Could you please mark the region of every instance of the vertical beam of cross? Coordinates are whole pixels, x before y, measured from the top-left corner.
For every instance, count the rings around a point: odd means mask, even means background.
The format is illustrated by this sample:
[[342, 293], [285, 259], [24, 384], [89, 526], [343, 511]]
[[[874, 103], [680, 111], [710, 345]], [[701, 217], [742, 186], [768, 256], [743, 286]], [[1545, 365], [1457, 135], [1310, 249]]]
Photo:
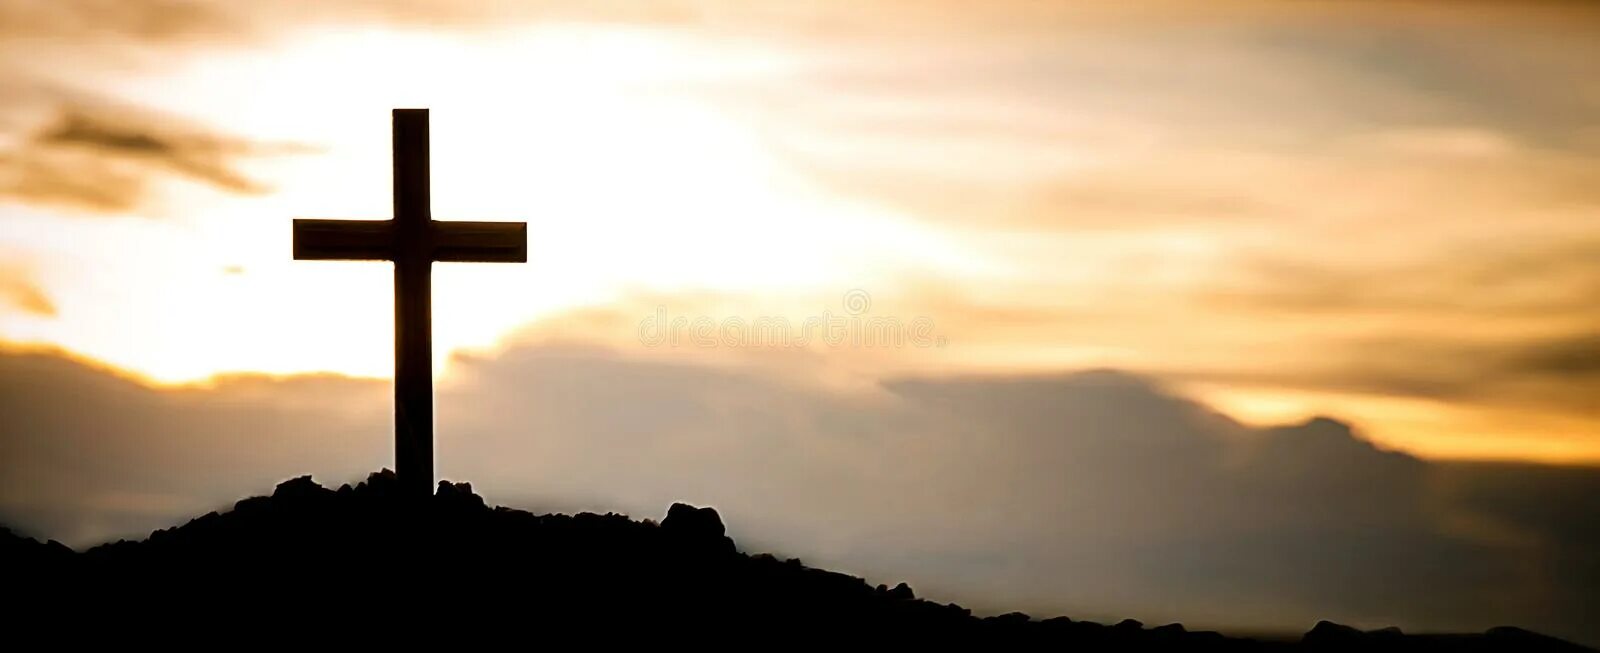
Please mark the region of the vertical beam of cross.
[[394, 226], [395, 392], [395, 470], [404, 492], [431, 493], [433, 481], [433, 418], [431, 328], [431, 245], [428, 231], [431, 220], [429, 134], [427, 110], [395, 110], [392, 121]]
[[431, 266], [434, 261], [465, 262], [526, 262], [526, 222], [440, 222], [431, 219], [428, 110], [424, 109], [395, 109], [393, 113], [393, 185], [394, 219], [386, 221], [296, 219], [294, 223], [294, 258], [302, 260], [390, 260], [394, 261], [395, 355], [395, 469], [402, 492], [413, 497], [432, 494], [434, 460], [431, 331]]

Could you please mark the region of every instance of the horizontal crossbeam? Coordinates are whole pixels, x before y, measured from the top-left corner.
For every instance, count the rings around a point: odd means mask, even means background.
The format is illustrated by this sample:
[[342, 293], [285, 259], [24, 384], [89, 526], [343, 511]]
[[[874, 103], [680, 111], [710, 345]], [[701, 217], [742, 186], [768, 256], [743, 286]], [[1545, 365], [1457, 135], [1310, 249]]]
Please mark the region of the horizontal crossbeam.
[[[395, 256], [395, 222], [390, 220], [375, 221], [353, 220], [297, 219], [293, 223], [293, 258], [299, 260], [393, 260]], [[527, 223], [518, 222], [430, 221], [423, 250], [430, 253], [431, 260], [445, 262], [527, 262]]]
[[432, 257], [434, 261], [449, 262], [491, 262], [522, 263], [527, 261], [527, 226], [525, 222], [431, 221]]
[[374, 221], [314, 219], [294, 219], [293, 224], [293, 258], [297, 260], [392, 260], [394, 256], [394, 222], [390, 220]]

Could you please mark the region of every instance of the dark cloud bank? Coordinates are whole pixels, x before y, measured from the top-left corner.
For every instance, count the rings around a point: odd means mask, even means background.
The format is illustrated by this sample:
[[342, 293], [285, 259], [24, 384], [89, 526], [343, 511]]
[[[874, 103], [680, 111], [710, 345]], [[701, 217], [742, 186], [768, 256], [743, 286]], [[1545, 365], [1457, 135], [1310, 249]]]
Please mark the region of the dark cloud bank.
[[[1271, 429], [1249, 429], [1141, 378], [1110, 372], [1019, 378], [910, 379], [886, 383], [878, 393], [829, 393], [746, 372], [635, 360], [600, 350], [525, 345], [492, 359], [463, 360], [440, 393], [439, 457], [442, 477], [470, 481], [494, 502], [536, 510], [615, 510], [648, 517], [677, 500], [717, 506], [748, 550], [770, 551], [879, 580], [908, 580], [924, 595], [993, 611], [1014, 610], [1224, 627], [1302, 630], [1320, 617], [1360, 625], [1466, 631], [1510, 623], [1593, 644], [1600, 640], [1594, 599], [1600, 586], [1600, 470], [1526, 465], [1439, 463], [1375, 449], [1339, 422], [1324, 419]], [[0, 355], [0, 522], [79, 546], [174, 524], [306, 472], [332, 484], [355, 480], [389, 462], [388, 384], [337, 377], [227, 378], [207, 387], [158, 389], [58, 356], [35, 352]]]
[[0, 148], [0, 195], [36, 204], [62, 205], [94, 212], [114, 212], [138, 209], [145, 200], [151, 183], [161, 177], [175, 177], [196, 182], [233, 194], [260, 194], [268, 188], [237, 170], [242, 160], [251, 156], [302, 150], [301, 146], [271, 145], [214, 133], [172, 117], [134, 109], [99, 107], [92, 102], [76, 103], [59, 99], [49, 102], [54, 118], [32, 129], [10, 148]]

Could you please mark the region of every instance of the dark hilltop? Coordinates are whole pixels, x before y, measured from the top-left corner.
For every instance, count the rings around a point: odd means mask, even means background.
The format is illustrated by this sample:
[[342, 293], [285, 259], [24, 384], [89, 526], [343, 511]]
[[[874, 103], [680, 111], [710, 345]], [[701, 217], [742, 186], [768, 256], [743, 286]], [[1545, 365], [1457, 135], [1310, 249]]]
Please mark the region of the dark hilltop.
[[959, 606], [921, 599], [904, 583], [892, 587], [766, 555], [739, 553], [714, 509], [674, 504], [659, 523], [614, 514], [540, 515], [486, 504], [468, 485], [443, 482], [426, 501], [404, 499], [387, 469], [354, 486], [326, 489], [305, 476], [284, 482], [269, 496], [244, 499], [229, 512], [208, 514], [179, 527], [154, 532], [143, 542], [119, 541], [78, 553], [56, 542], [42, 543], [0, 529], [0, 577], [6, 578], [3, 621], [13, 639], [61, 644], [159, 642], [193, 645], [356, 642], [390, 644], [602, 645], [632, 642], [705, 648], [770, 649], [814, 644], [833, 647], [932, 645], [1099, 650], [1205, 650], [1583, 651], [1592, 650], [1516, 628], [1496, 628], [1480, 634], [1415, 635], [1389, 629], [1367, 632], [1323, 621], [1299, 638], [1246, 639], [1171, 624], [1148, 627], [1130, 619], [1113, 625], [1019, 614], [979, 617]]

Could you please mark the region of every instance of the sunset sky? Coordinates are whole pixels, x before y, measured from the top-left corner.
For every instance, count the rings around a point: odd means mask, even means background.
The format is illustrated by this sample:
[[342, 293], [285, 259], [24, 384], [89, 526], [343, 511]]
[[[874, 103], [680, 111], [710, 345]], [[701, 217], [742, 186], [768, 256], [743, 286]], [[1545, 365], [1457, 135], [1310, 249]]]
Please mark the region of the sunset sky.
[[[249, 404], [252, 434], [333, 399], [314, 384], [348, 384], [372, 409], [350, 420], [361, 439], [310, 438], [251, 471], [252, 484], [111, 488], [71, 509], [177, 515], [313, 467], [352, 476], [387, 464], [382, 387], [393, 366], [391, 271], [387, 264], [291, 261], [291, 218], [389, 218], [391, 108], [431, 108], [434, 218], [529, 222], [527, 265], [436, 265], [433, 297], [440, 391], [440, 468], [482, 475], [505, 496], [663, 508], [642, 460], [578, 448], [627, 447], [683, 416], [661, 369], [724, 388], [698, 407], [756, 438], [770, 435], [757, 417], [865, 434], [930, 426], [905, 402], [995, 380], [1129, 378], [1236, 430], [1329, 429], [1421, 465], [1469, 460], [1595, 466], [1600, 454], [1600, 9], [1581, 2], [1360, 2], [1086, 3], [917, 1], [460, 2], [0, 0], [0, 331], [18, 388], [45, 392], [33, 365], [83, 365], [80, 375], [192, 411]], [[937, 346], [667, 346], [641, 341], [641, 324], [656, 315], [744, 319], [851, 314], [848, 297], [869, 297], [868, 316], [931, 320]], [[805, 465], [847, 477], [982, 443], [926, 440], [907, 449], [765, 451], [756, 470], [820, 486], [800, 504], [829, 515], [856, 487]], [[528, 459], [599, 456], [626, 481], [522, 483], [510, 457], [472, 467], [503, 434], [490, 423], [534, 405]], [[962, 592], [1071, 607], [1083, 603], [977, 563], [928, 582]], [[758, 536], [815, 548], [820, 560], [900, 571], [841, 530], [834, 540], [808, 540], [774, 521]], [[85, 523], [52, 513], [33, 522], [84, 542], [129, 530], [138, 518]], [[1265, 593], [1250, 613], [1207, 615], [1216, 622], [1275, 625], [1303, 617]], [[604, 402], [535, 372], [571, 355], [589, 366], [556, 377], [629, 390]], [[0, 482], [0, 514], [45, 515], [44, 500]], [[1150, 606], [1126, 576], [1106, 577], [1107, 606]], [[984, 494], [954, 483], [935, 501], [946, 518]], [[561, 424], [611, 434], [599, 440], [546, 442]], [[1461, 519], [1450, 527], [1518, 542], [1500, 527]], [[1017, 418], [995, 402], [974, 418], [992, 426]], [[723, 496], [741, 479], [670, 489]], [[1194, 614], [1205, 601], [1175, 598], [1156, 613]], [[1477, 623], [1446, 606], [1420, 623]], [[1077, 399], [1042, 400], [1035, 426]], [[102, 438], [154, 413], [96, 424]], [[906, 488], [943, 474], [930, 468], [904, 471]], [[74, 406], [77, 385], [38, 405]], [[1167, 417], [1094, 413], [1109, 422]]]
[[[879, 352], [860, 373], [1125, 368], [1170, 378], [1246, 420], [1271, 421], [1328, 413], [1358, 422], [1376, 442], [1432, 457], [1600, 461], [1600, 416], [1594, 370], [1600, 348], [1600, 56], [1594, 11], [1580, 6], [1239, 4], [1224, 10], [1055, 8], [1043, 3], [880, 3], [852, 11], [849, 3], [604, 3], [593, 7], [420, 2], [380, 13], [361, 3], [292, 3], [275, 10], [179, 1], [147, 4], [7, 2], [0, 176], [6, 341], [55, 345], [165, 383], [193, 382], [221, 372], [388, 374], [391, 364], [388, 271], [383, 265], [296, 263], [288, 257], [290, 217], [389, 217], [388, 109], [415, 105], [433, 109], [434, 214], [440, 219], [527, 219], [532, 260], [521, 268], [441, 266], [436, 286], [437, 350], [492, 347], [531, 327], [631, 347], [632, 324], [668, 302], [676, 315], [804, 317], [833, 309], [851, 288], [871, 293], [879, 314], [934, 319], [950, 343], [944, 349]], [[614, 312], [616, 330], [575, 322], [573, 312]]]

